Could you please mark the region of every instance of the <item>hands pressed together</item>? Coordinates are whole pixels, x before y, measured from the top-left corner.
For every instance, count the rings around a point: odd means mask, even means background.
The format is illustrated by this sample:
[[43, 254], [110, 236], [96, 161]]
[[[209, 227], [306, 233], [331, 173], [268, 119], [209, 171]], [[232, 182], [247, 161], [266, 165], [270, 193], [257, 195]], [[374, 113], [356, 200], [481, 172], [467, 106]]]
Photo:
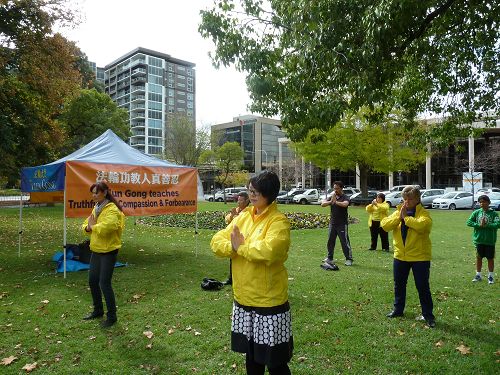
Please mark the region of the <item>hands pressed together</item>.
[[96, 219], [92, 213], [87, 219], [88, 220], [87, 229], [88, 232], [92, 231], [93, 226], [95, 225], [97, 220]]
[[239, 226], [234, 225], [233, 230], [231, 233], [231, 242], [233, 251], [237, 251], [238, 247], [244, 243], [245, 239], [243, 235], [240, 231], [238, 227]]

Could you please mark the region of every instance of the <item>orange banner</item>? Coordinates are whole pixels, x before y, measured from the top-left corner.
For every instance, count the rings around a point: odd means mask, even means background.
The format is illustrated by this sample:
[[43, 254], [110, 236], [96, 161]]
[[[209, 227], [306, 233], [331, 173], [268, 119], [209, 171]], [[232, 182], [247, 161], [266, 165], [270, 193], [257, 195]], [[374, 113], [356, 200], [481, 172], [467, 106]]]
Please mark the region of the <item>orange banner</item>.
[[113, 195], [123, 208], [123, 212], [128, 216], [143, 216], [176, 213], [192, 213], [197, 211], [197, 170], [193, 168], [148, 167], [117, 164], [105, 164], [76, 161], [66, 161], [66, 217], [85, 217], [89, 215], [95, 203], [89, 190], [92, 184], [104, 180], [111, 189]]

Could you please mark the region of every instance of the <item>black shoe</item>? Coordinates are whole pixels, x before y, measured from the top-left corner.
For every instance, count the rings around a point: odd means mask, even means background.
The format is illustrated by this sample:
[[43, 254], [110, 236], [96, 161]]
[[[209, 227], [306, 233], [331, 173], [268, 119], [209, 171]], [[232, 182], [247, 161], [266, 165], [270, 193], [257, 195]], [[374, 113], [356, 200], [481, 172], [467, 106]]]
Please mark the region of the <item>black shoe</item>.
[[232, 279], [228, 279], [222, 283], [225, 285], [232, 285]]
[[108, 318], [102, 322], [101, 323], [101, 327], [104, 328], [108, 328], [112, 326], [116, 323], [117, 319], [112, 319]]
[[389, 318], [394, 318], [403, 316], [403, 313], [399, 313], [395, 311], [393, 311], [389, 312], [386, 316]]
[[433, 319], [430, 319], [426, 320], [426, 325], [430, 328], [434, 328], [436, 325], [435, 320]]
[[93, 312], [84, 317], [83, 320], [90, 320], [102, 317], [105, 314], [103, 313], [104, 312], [94, 311]]
[[377, 249], [371, 248], [367, 249], [371, 251], [373, 251]]
[[384, 252], [389, 252], [389, 249], [383, 249]]

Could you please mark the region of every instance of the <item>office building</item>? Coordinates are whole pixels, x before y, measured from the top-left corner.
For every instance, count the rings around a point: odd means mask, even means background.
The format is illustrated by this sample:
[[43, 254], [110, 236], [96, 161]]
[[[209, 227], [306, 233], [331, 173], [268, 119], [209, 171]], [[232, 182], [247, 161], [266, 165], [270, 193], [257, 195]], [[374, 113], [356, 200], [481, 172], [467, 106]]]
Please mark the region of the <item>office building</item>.
[[132, 135], [130, 139], [130, 145], [135, 148], [148, 154], [157, 155], [162, 155], [168, 145], [164, 143], [173, 115], [184, 115], [190, 120], [195, 128], [195, 64], [190, 62], [175, 58], [167, 54], [139, 47], [122, 56], [104, 67], [104, 75], [105, 91], [118, 106], [128, 111]]

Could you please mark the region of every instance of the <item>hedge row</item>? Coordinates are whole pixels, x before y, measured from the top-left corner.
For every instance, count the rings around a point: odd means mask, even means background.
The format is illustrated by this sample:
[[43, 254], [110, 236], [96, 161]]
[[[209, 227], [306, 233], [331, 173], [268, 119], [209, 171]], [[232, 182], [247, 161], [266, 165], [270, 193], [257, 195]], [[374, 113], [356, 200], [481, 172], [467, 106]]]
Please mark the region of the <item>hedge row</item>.
[[[163, 215], [151, 217], [145, 217], [138, 220], [138, 224], [153, 226], [170, 227], [195, 228], [195, 214], [172, 214], [170, 215]], [[299, 229], [307, 229], [328, 228], [329, 222], [329, 215], [325, 214], [305, 213], [292, 213], [286, 212], [285, 214], [290, 221], [292, 230]], [[208, 229], [219, 230], [225, 227], [224, 217], [226, 213], [218, 211], [207, 211], [203, 212], [198, 212], [198, 228], [203, 229]], [[349, 217], [349, 223], [354, 224], [359, 222], [357, 218]]]

